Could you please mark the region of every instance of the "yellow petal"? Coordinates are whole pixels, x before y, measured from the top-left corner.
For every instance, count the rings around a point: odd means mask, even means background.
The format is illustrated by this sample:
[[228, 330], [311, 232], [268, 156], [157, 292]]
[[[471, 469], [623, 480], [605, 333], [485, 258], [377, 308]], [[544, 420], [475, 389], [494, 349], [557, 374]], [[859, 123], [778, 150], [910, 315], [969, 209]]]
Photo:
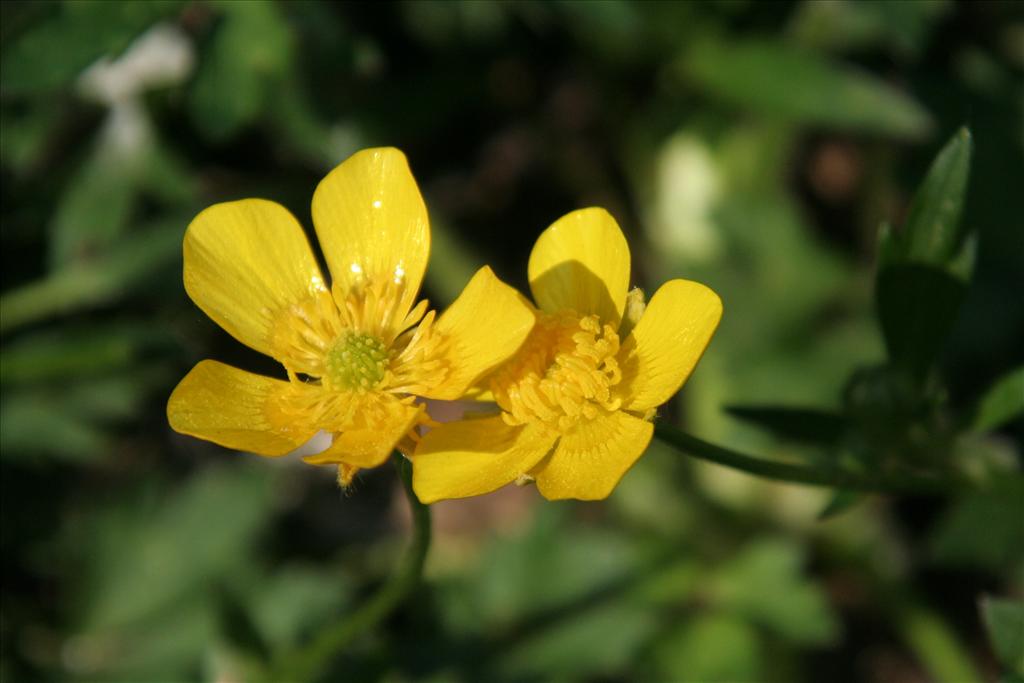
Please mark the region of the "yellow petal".
[[417, 423], [424, 406], [420, 404], [408, 404], [392, 398], [382, 405], [385, 412], [384, 416], [371, 422], [352, 427], [337, 435], [329, 448], [320, 453], [304, 458], [309, 464], [342, 464], [359, 468], [369, 468], [378, 466], [384, 462], [395, 449], [399, 441], [409, 433]]
[[309, 299], [326, 286], [302, 228], [288, 210], [274, 202], [258, 199], [245, 199], [214, 205], [201, 212], [188, 227], [184, 240], [184, 285], [190, 297], [214, 321], [241, 342], [267, 355], [273, 355], [273, 329], [280, 313], [293, 305]]
[[175, 431], [207, 440], [229, 448], [271, 456], [285, 455], [307, 441], [316, 430], [312, 425], [301, 423], [281, 413], [279, 406], [281, 397], [290, 389], [288, 382], [250, 373], [215, 361], [206, 360], [199, 363], [178, 385], [168, 401], [167, 412], [169, 423]]
[[689, 376], [706, 348], [721, 318], [722, 306], [720, 298], [709, 288], [699, 283], [685, 280], [673, 280], [664, 284], [654, 295], [636, 326], [624, 342], [619, 355], [623, 378], [620, 388], [625, 397], [623, 409], [640, 411], [659, 406], [676, 393]]
[[441, 359], [448, 368], [444, 381], [424, 394], [428, 399], [455, 400], [463, 396], [481, 377], [516, 353], [533, 327], [535, 317], [531, 306], [516, 290], [499, 280], [486, 265], [477, 272], [457, 299], [438, 320], [433, 329], [445, 339], [440, 349]]
[[531, 289], [535, 300], [542, 310], [551, 313], [566, 309], [574, 310], [581, 315], [597, 314], [602, 321], [617, 326], [622, 316], [630, 274], [630, 252], [625, 238], [613, 217], [602, 208], [588, 208], [569, 213], [550, 226], [538, 239], [530, 256], [528, 271]]
[[510, 427], [498, 416], [447, 423], [433, 429], [423, 437], [413, 456], [413, 484], [415, 492], [422, 502], [429, 503], [444, 499], [460, 498], [484, 494], [496, 490], [530, 471], [548, 452], [557, 438], [557, 434], [532, 425]]
[[340, 488], [345, 489], [350, 486], [357, 473], [361, 470], [359, 468], [342, 463], [338, 464], [337, 479]]
[[469, 388], [466, 393], [459, 397], [459, 400], [486, 403], [496, 403], [496, 398], [490, 388], [481, 384]]
[[317, 187], [312, 202], [312, 214], [318, 237], [335, 285], [344, 293], [365, 282], [392, 283], [400, 288], [399, 312], [408, 311], [417, 293], [429, 258], [430, 236], [427, 211], [404, 154], [395, 148], [376, 148], [359, 151], [330, 172]]
[[645, 450], [653, 434], [653, 424], [621, 411], [579, 425], [563, 436], [551, 457], [535, 474], [538, 489], [543, 496], [550, 500], [573, 498], [583, 500], [597, 500], [606, 498], [624, 475]]

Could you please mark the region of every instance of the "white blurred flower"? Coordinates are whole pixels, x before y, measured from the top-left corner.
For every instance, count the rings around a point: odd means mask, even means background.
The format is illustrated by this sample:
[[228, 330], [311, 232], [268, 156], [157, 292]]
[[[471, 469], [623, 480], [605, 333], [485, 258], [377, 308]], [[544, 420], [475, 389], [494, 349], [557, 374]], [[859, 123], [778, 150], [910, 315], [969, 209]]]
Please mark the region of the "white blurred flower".
[[190, 41], [181, 30], [170, 24], [158, 24], [137, 38], [122, 55], [114, 59], [104, 57], [96, 61], [79, 76], [77, 83], [78, 91], [83, 98], [108, 106], [110, 110], [101, 134], [101, 148], [119, 158], [129, 160], [138, 158], [150, 147], [153, 133], [149, 116], [142, 103], [141, 96], [145, 91], [180, 83], [190, 74], [195, 62], [194, 50]]
[[698, 137], [685, 133], [678, 133], [668, 140], [659, 153], [656, 161], [654, 210], [651, 225], [651, 237], [655, 244], [673, 255], [694, 262], [709, 261], [719, 252], [721, 245], [711, 213], [721, 193], [721, 179], [714, 160], [705, 144]]
[[111, 106], [136, 97], [145, 91], [180, 83], [190, 74], [195, 62], [194, 50], [187, 36], [178, 28], [169, 24], [158, 24], [147, 31], [134, 41], [123, 54], [115, 59], [104, 57], [94, 63], [82, 73], [78, 80], [79, 92], [88, 99]]

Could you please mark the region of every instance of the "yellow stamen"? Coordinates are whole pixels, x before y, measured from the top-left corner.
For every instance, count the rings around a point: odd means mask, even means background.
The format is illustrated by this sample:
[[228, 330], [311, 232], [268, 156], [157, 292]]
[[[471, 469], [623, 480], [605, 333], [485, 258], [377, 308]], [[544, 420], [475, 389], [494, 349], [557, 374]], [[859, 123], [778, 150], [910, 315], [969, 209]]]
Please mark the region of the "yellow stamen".
[[404, 403], [442, 383], [449, 372], [442, 350], [447, 340], [433, 329], [435, 314], [424, 300], [407, 312], [399, 311], [401, 288], [392, 282], [380, 283], [365, 282], [344, 292], [335, 286], [330, 293], [323, 289], [302, 304], [293, 306], [278, 321], [274, 338], [279, 357], [286, 365], [293, 388], [280, 398], [277, 409], [286, 414], [312, 421], [320, 429], [336, 433], [355, 428], [373, 428], [392, 417], [387, 408], [387, 395], [398, 396]]
[[614, 388], [621, 380], [621, 373], [616, 358], [619, 348], [619, 337], [610, 325], [602, 325], [596, 315], [579, 317], [569, 311], [556, 315], [543, 315], [517, 355], [491, 378], [491, 389], [508, 425], [517, 425], [538, 422], [563, 432], [582, 420], [589, 420], [621, 407], [621, 398], [615, 395]]

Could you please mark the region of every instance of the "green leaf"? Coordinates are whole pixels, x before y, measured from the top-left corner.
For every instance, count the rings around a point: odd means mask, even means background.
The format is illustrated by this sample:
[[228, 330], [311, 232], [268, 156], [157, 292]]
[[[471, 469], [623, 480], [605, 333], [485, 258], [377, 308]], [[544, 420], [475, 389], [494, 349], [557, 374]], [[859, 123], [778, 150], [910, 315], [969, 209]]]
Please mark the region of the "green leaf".
[[178, 10], [184, 4], [177, 0], [152, 0], [145, 2], [111, 2], [104, 0], [77, 0], [61, 4], [58, 12], [44, 19], [20, 36], [4, 51], [2, 87], [4, 94], [27, 94], [64, 88], [93, 61], [102, 56], [115, 56], [127, 47], [133, 38], [154, 23]]
[[288, 26], [274, 3], [252, 2], [236, 3], [230, 2], [217, 5], [225, 12], [221, 24], [217, 28], [207, 51], [201, 58], [199, 68], [189, 94], [188, 105], [190, 115], [205, 136], [214, 141], [227, 139], [258, 118], [269, 101], [270, 82], [285, 75], [292, 59], [292, 42]]
[[103, 422], [122, 421], [136, 417], [146, 407], [145, 400], [154, 387], [165, 386], [174, 379], [165, 368], [158, 365], [151, 365], [132, 369], [132, 373], [77, 382], [64, 388], [64, 392], [52, 400], [52, 404], [61, 406], [70, 413], [86, 419]]
[[197, 181], [192, 176], [190, 171], [180, 157], [157, 140], [151, 140], [149, 145], [142, 151], [137, 161], [138, 175], [137, 181], [139, 186], [145, 193], [170, 206], [182, 206], [191, 204], [197, 195]]
[[890, 359], [919, 377], [925, 374], [944, 346], [964, 298], [973, 260], [973, 240], [962, 238], [958, 227], [964, 204], [972, 152], [970, 131], [963, 127], [950, 140], [936, 158], [914, 197], [903, 229], [895, 233], [884, 224], [880, 236], [880, 261], [875, 292], [878, 314]]
[[46, 150], [46, 145], [60, 122], [60, 107], [49, 98], [39, 98], [39, 100], [28, 103], [23, 107], [1, 107], [0, 112], [0, 127], [3, 131], [0, 141], [0, 163], [14, 170], [16, 174], [22, 174], [28, 171], [39, 162]]
[[217, 611], [221, 635], [230, 649], [249, 661], [258, 662], [268, 662], [271, 650], [256, 624], [247, 605], [228, 587], [222, 586], [216, 594]]
[[853, 491], [840, 490], [836, 492], [819, 514], [818, 521], [825, 521], [846, 511], [864, 499], [863, 494]]
[[977, 431], [987, 431], [995, 429], [1024, 413], [1024, 365], [1003, 376], [983, 395], [975, 411], [972, 428]]
[[111, 452], [112, 438], [107, 425], [136, 417], [146, 405], [145, 399], [154, 386], [167, 384], [170, 379], [162, 366], [136, 368], [131, 374], [74, 381], [74, 377], [48, 384], [19, 385], [16, 390], [5, 393], [0, 415], [0, 442], [2, 449], [0, 456], [4, 461], [37, 463], [47, 460], [63, 462], [85, 462], [98, 459]]
[[714, 576], [713, 594], [717, 604], [735, 611], [795, 642], [811, 645], [824, 645], [834, 641], [839, 636], [839, 626], [822, 591], [802, 575], [801, 566], [803, 559], [801, 549], [792, 542], [776, 539], [769, 539], [753, 543]]
[[899, 628], [912, 651], [920, 661], [931, 680], [961, 683], [982, 683], [983, 679], [975, 667], [969, 652], [961, 643], [955, 630], [950, 627], [940, 614], [922, 604], [905, 606], [899, 609], [896, 618], [899, 624]]
[[980, 603], [981, 613], [994, 651], [1000, 664], [1012, 675], [1024, 677], [1024, 601], [1017, 599], [1004, 599], [989, 597], [983, 597]]
[[732, 416], [767, 430], [779, 438], [804, 443], [819, 445], [830, 445], [836, 443], [842, 436], [846, 428], [846, 420], [842, 415], [824, 410], [767, 406], [727, 406], [725, 410]]
[[628, 671], [628, 667], [640, 645], [657, 633], [658, 625], [655, 614], [641, 605], [620, 601], [607, 601], [530, 633], [528, 637], [500, 653], [499, 665], [503, 680], [520, 680], [538, 676], [564, 679], [602, 675]]
[[113, 151], [102, 139], [92, 156], [78, 169], [60, 198], [50, 227], [50, 269], [57, 270], [77, 261], [87, 260], [100, 254], [122, 234], [127, 227], [134, 207], [137, 189], [132, 161]]
[[653, 671], [650, 680], [669, 681], [699, 681], [703, 683], [734, 683], [738, 681], [763, 680], [760, 643], [756, 630], [745, 620], [726, 614], [710, 614], [686, 619], [677, 626], [663, 633], [656, 641], [651, 658]]
[[933, 162], [925, 179], [918, 189], [911, 204], [901, 235], [904, 260], [946, 266], [957, 253], [960, 240], [959, 226], [966, 195], [973, 147], [970, 131], [962, 127], [949, 141]]
[[255, 537], [273, 514], [273, 477], [281, 474], [271, 471], [262, 463], [252, 465], [236, 462], [230, 467], [211, 467], [195, 476], [184, 486], [152, 507], [141, 507], [136, 503], [116, 508], [100, 519], [88, 535], [90, 542], [85, 570], [90, 584], [87, 592], [90, 597], [84, 621], [90, 630], [125, 626], [167, 608], [196, 589], [228, 581], [236, 571], [247, 566], [251, 559]]
[[864, 72], [831, 63], [821, 56], [779, 41], [760, 40], [756, 41], [701, 42], [685, 56], [682, 67], [685, 74], [705, 90], [727, 102], [768, 116], [795, 123], [882, 134], [905, 139], [920, 139], [931, 129], [931, 117], [917, 102], [903, 92]]
[[173, 262], [180, 257], [182, 235], [188, 219], [169, 217], [164, 223], [128, 235], [101, 257], [87, 263], [65, 268], [44, 279], [28, 284], [6, 293], [0, 299], [0, 331], [7, 332], [15, 328], [60, 314], [106, 303], [129, 295], [133, 286], [143, 281], [152, 282], [154, 271]]
[[110, 442], [103, 430], [85, 418], [60, 407], [37, 392], [13, 392], [5, 395], [0, 410], [0, 459], [5, 463], [39, 463], [43, 461], [82, 463], [97, 459], [109, 450]]
[[65, 383], [72, 378], [95, 375], [129, 366], [140, 350], [149, 332], [140, 326], [111, 325], [102, 328], [82, 327], [68, 327], [25, 335], [4, 345], [0, 352], [0, 380], [5, 384], [31, 384], [56, 379]]
[[[640, 574], [641, 554], [635, 541], [627, 536], [570, 523], [566, 508], [553, 506], [540, 512], [528, 533], [519, 537], [496, 539], [474, 569], [458, 583], [447, 586], [440, 602], [448, 630], [474, 640], [486, 634], [481, 650], [491, 654], [502, 679], [577, 677], [624, 671], [637, 649], [657, 631], [657, 621], [650, 607], [651, 590], [664, 590], [664, 585], [632, 593], [626, 590]], [[564, 542], [570, 532], [573, 542]]]
[[343, 567], [331, 566], [323, 569], [301, 566], [278, 567], [264, 580], [246, 588], [252, 612], [252, 617], [267, 640], [279, 647], [286, 644], [295, 644], [341, 612], [350, 601], [354, 591], [354, 583]]
[[876, 285], [876, 304], [880, 323], [890, 359], [897, 364], [908, 369], [916, 376], [923, 376], [944, 347], [966, 293], [966, 284], [947, 270], [924, 264], [906, 263], [883, 268], [879, 273]]
[[131, 623], [130, 627], [95, 630], [69, 638], [64, 662], [82, 680], [100, 680], [115, 683], [136, 683], [140, 681], [170, 680], [181, 681], [196, 678], [196, 667], [217, 637], [216, 618], [209, 597], [200, 593], [169, 605], [157, 613]]
[[987, 491], [975, 493], [956, 502], [940, 519], [929, 540], [929, 550], [933, 560], [948, 566], [986, 569], [1004, 573], [1024, 559], [1024, 478], [1018, 475], [1005, 475]]
[[194, 184], [178, 158], [160, 145], [153, 135], [148, 135], [135, 145], [127, 146], [105, 127], [91, 155], [72, 176], [59, 200], [50, 225], [50, 267], [52, 271], [102, 256], [115, 244], [122, 239], [141, 196], [154, 198], [168, 205], [180, 207], [188, 205], [194, 196]]
[[856, 0], [832, 0], [828, 2], [809, 0], [801, 3], [792, 21], [789, 33], [799, 43], [821, 49], [849, 51], [866, 51], [879, 46], [888, 48], [899, 55], [916, 57], [926, 45], [936, 23], [953, 7], [947, 0], [899, 0], [887, 2], [860, 2]]

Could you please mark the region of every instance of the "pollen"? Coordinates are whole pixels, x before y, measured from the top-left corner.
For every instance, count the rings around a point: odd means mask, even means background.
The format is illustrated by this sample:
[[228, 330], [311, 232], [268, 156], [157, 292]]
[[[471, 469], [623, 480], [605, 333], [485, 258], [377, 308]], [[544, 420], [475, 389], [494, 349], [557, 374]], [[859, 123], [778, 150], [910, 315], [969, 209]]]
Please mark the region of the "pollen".
[[619, 350], [619, 339], [614, 329], [593, 315], [581, 317], [569, 312], [542, 316], [516, 356], [491, 377], [491, 388], [506, 423], [516, 425], [539, 422], [563, 433], [581, 421], [589, 420], [619, 409], [622, 401], [614, 389], [621, 381], [621, 373], [616, 357]]
[[333, 388], [344, 389], [352, 391], [369, 391], [378, 387], [384, 379], [389, 365], [388, 347], [377, 337], [367, 334], [347, 330], [337, 341], [327, 354], [325, 360], [326, 374], [324, 378], [326, 384]]

